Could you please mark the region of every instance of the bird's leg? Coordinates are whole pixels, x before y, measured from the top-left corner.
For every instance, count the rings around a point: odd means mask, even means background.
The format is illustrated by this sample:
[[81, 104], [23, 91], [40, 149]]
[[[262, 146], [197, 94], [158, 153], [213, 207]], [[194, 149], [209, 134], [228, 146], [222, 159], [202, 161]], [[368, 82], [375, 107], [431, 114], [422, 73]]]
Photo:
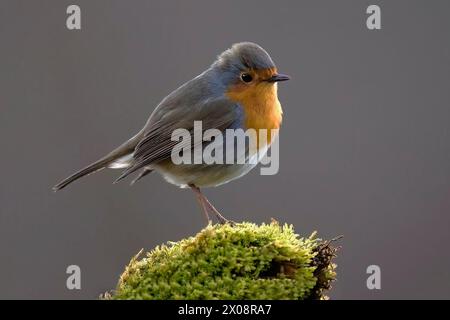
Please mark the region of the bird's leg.
[[198, 202], [205, 216], [207, 223], [208, 224], [209, 224], [211, 220], [209, 216], [208, 210], [203, 200], [203, 199], [202, 195], [199, 189], [193, 185], [189, 185], [190, 188], [192, 189], [196, 196]]
[[231, 222], [223, 216], [210, 202], [202, 193], [201, 195], [203, 199], [203, 200], [208, 208], [214, 213], [218, 220], [220, 224], [223, 224]]
[[203, 204], [203, 208], [207, 207], [213, 213], [214, 213], [218, 220], [221, 224], [229, 223], [233, 223], [232, 222], [225, 218], [210, 202], [201, 192], [199, 188], [194, 185], [190, 185], [191, 188], [198, 197]]

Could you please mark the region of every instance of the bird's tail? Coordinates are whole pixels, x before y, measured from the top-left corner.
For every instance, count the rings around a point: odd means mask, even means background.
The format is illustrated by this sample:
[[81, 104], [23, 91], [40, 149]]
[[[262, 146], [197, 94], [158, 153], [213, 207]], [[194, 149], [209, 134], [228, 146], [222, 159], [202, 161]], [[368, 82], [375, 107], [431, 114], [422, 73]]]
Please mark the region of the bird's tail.
[[68, 177], [57, 184], [53, 187], [53, 191], [57, 191], [62, 189], [71, 183], [77, 180], [82, 177], [98, 171], [103, 169], [113, 164], [117, 160], [133, 153], [134, 149], [140, 140], [141, 132], [102, 158], [73, 174]]

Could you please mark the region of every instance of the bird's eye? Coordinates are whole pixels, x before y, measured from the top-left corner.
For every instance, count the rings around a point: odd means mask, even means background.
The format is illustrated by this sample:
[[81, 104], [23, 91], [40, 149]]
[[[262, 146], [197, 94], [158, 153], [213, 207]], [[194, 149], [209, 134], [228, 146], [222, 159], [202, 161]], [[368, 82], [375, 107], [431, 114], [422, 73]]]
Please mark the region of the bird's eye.
[[252, 81], [253, 79], [251, 75], [247, 73], [242, 73], [241, 76], [241, 80], [246, 83], [248, 83]]

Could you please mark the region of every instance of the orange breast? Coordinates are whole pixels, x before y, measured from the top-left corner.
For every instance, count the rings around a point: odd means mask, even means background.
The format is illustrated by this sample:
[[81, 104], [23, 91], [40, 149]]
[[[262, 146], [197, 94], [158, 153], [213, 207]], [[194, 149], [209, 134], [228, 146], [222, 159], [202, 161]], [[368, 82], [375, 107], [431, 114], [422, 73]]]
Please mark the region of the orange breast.
[[[267, 129], [267, 142], [271, 142], [274, 137], [271, 133], [271, 129], [279, 129], [282, 121], [282, 109], [277, 94], [277, 84], [265, 83], [260, 83], [254, 86], [238, 85], [232, 88], [227, 92], [227, 96], [233, 101], [237, 102], [244, 108], [245, 120], [245, 125], [246, 129], [255, 129], [259, 138], [259, 129]], [[260, 145], [258, 138], [258, 149], [265, 145]]]

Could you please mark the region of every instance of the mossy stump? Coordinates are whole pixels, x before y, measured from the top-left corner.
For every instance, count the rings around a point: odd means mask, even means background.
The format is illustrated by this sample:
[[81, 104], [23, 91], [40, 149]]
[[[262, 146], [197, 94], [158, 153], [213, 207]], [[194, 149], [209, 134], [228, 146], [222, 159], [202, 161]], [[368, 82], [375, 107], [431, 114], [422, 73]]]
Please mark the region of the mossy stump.
[[147, 254], [145, 258], [140, 259], [141, 252], [132, 259], [121, 276], [117, 288], [108, 298], [113, 299], [187, 299], [191, 300], [208, 299], [324, 299], [326, 290], [330, 289], [330, 284], [335, 278], [335, 265], [331, 262], [337, 250], [331, 246], [330, 242], [317, 239], [314, 232], [309, 238], [300, 238], [289, 225], [280, 226], [276, 221], [269, 224], [256, 225], [252, 223], [240, 223], [233, 225], [209, 225], [193, 237], [159, 246]]

